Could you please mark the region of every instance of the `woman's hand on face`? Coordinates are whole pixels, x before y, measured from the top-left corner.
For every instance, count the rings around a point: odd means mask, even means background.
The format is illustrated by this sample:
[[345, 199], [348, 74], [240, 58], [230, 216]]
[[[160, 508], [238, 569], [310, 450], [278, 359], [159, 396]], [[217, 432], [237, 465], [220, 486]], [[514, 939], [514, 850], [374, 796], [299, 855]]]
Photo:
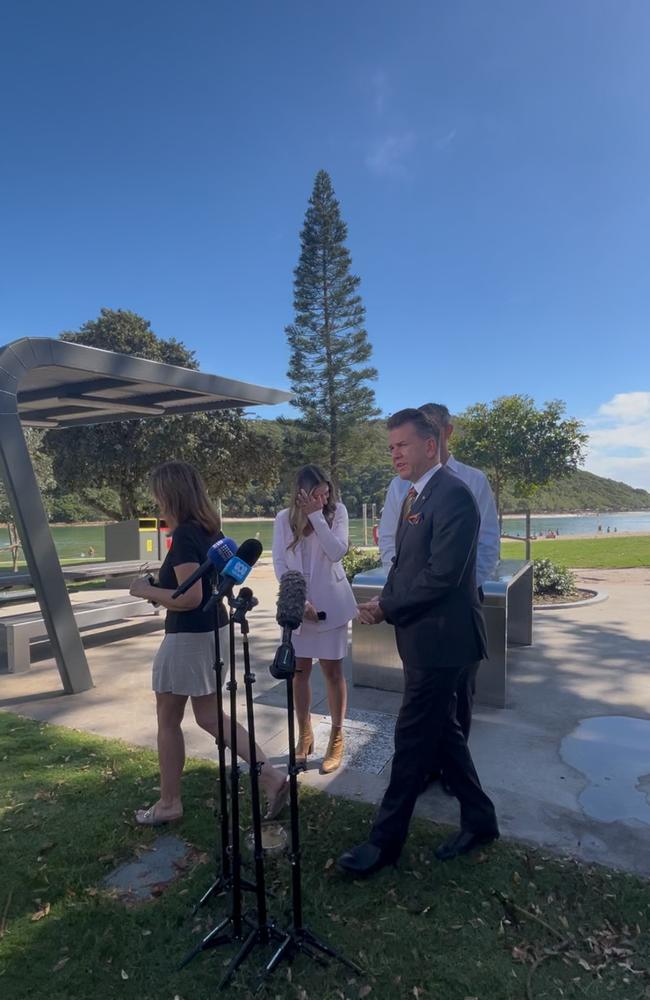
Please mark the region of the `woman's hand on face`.
[[297, 506], [307, 515], [320, 511], [322, 511], [324, 504], [324, 497], [321, 495], [308, 494], [305, 490], [301, 490], [297, 497]]

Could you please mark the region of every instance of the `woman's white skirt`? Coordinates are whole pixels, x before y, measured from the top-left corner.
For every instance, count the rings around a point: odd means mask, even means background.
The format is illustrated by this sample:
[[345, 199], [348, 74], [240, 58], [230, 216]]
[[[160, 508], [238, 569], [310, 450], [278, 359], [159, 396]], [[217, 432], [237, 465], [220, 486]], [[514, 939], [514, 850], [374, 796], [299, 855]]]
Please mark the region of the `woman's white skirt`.
[[292, 639], [296, 656], [303, 658], [341, 660], [347, 655], [348, 639], [348, 624], [332, 629], [322, 631], [317, 623], [307, 621], [302, 623], [299, 634], [293, 634]]
[[[152, 674], [152, 689], [158, 693], [169, 693], [197, 697], [216, 693], [215, 654], [214, 632], [201, 633], [170, 633], [166, 634], [154, 658]], [[222, 671], [222, 682], [228, 669], [229, 646], [228, 639], [228, 627], [224, 626], [219, 630], [221, 658], [225, 665]]]

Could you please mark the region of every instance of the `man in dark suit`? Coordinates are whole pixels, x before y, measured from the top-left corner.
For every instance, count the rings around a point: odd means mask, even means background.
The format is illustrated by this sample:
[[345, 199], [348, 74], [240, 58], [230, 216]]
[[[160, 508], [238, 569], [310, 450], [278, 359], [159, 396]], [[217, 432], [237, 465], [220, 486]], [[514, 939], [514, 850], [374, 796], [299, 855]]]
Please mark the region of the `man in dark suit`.
[[440, 860], [452, 859], [499, 837], [494, 806], [481, 787], [463, 732], [456, 718], [456, 687], [463, 670], [486, 655], [485, 628], [476, 587], [476, 551], [480, 519], [475, 499], [466, 485], [439, 463], [439, 428], [427, 415], [413, 408], [396, 412], [388, 421], [389, 443], [394, 467], [399, 475], [413, 484], [404, 502], [396, 537], [396, 554], [380, 599], [359, 607], [361, 621], [372, 625], [384, 620], [395, 626], [397, 645], [405, 673], [405, 691], [395, 730], [395, 748], [390, 781], [370, 834], [369, 841], [341, 855], [338, 866], [347, 874], [364, 877], [397, 860], [405, 842], [412, 813], [426, 774], [440, 763], [452, 790], [460, 802], [461, 829], [435, 851]]

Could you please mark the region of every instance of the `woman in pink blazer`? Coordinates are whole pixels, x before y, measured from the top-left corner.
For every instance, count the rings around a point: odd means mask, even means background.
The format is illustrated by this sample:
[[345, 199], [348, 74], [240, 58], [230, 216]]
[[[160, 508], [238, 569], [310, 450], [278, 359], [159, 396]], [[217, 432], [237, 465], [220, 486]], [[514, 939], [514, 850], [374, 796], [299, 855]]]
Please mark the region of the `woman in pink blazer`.
[[[273, 562], [278, 581], [286, 570], [297, 570], [303, 574], [307, 583], [307, 599], [303, 624], [293, 635], [297, 669], [293, 685], [295, 707], [299, 728], [296, 758], [305, 765], [315, 746], [310, 716], [312, 660], [318, 658], [325, 678], [332, 725], [329, 743], [321, 769], [321, 773], [330, 773], [340, 766], [343, 754], [343, 724], [347, 702], [347, 690], [343, 670], [343, 660], [347, 652], [348, 624], [357, 614], [356, 602], [341, 562], [349, 547], [348, 514], [344, 505], [337, 501], [334, 487], [317, 465], [307, 465], [298, 471], [289, 508], [280, 511], [275, 519], [273, 537]], [[324, 620], [318, 620], [318, 612], [325, 612]]]

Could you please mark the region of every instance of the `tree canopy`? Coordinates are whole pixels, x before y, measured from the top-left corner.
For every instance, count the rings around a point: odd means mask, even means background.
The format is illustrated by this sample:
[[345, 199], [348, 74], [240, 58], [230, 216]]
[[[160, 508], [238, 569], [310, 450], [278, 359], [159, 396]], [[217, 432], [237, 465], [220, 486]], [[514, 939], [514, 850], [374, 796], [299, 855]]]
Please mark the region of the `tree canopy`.
[[[189, 461], [200, 469], [213, 496], [220, 496], [226, 488], [237, 488], [253, 478], [263, 487], [275, 478], [273, 441], [244, 419], [240, 410], [228, 409], [213, 412], [120, 421], [46, 432], [46, 447], [52, 459], [54, 475], [61, 491], [79, 494], [84, 501], [112, 519], [127, 519], [151, 511], [152, 503], [147, 486], [149, 472], [158, 463], [175, 458]], [[198, 367], [193, 352], [178, 340], [164, 340], [155, 335], [148, 321], [130, 311], [102, 309], [99, 317], [82, 325], [79, 331], [62, 333], [62, 339], [194, 369]]]
[[346, 245], [347, 227], [342, 218], [329, 175], [322, 169], [316, 176], [300, 237], [301, 247], [299, 261], [294, 273], [294, 322], [285, 328], [290, 348], [289, 376], [294, 394], [293, 404], [302, 411], [301, 426], [313, 436], [311, 461], [322, 460], [318, 454], [323, 452], [332, 478], [339, 481], [344, 448], [359, 423], [376, 415], [374, 390], [369, 383], [377, 378], [377, 370], [368, 365], [372, 350], [364, 325], [365, 311], [359, 292], [360, 278], [351, 273], [351, 257]]

